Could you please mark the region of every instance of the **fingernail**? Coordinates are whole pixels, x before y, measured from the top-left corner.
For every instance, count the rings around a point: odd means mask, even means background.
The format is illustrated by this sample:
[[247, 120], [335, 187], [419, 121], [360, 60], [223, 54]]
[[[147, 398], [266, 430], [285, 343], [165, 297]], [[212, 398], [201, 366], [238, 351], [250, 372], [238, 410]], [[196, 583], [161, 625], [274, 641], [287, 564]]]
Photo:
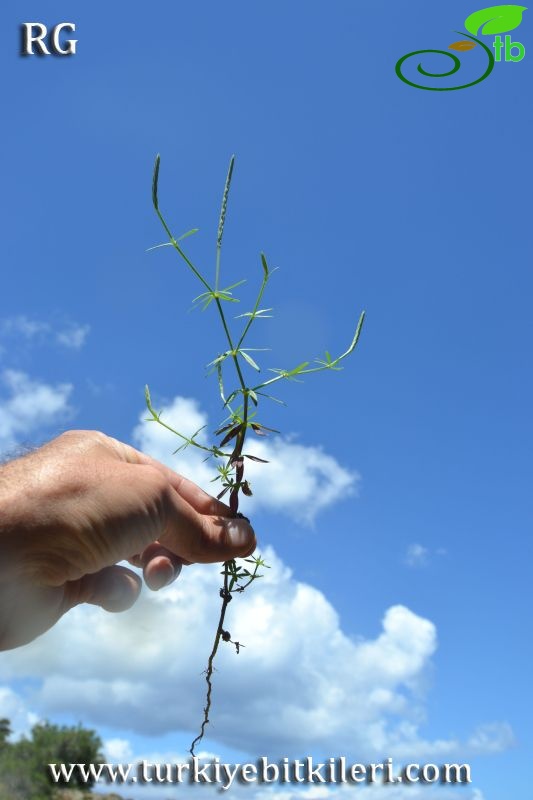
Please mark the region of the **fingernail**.
[[247, 545], [250, 546], [254, 535], [253, 528], [243, 519], [230, 519], [225, 519], [228, 540], [231, 545], [237, 548], [241, 548]]
[[181, 565], [178, 565], [176, 569], [169, 565], [165, 568], [159, 570], [146, 581], [150, 589], [157, 591], [172, 583], [179, 574], [181, 570]]

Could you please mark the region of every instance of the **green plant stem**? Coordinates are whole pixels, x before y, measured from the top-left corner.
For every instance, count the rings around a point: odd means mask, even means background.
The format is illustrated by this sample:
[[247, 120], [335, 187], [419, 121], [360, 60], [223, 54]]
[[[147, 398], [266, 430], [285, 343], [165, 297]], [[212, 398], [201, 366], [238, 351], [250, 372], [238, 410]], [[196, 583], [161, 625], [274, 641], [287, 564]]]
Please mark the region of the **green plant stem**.
[[[242, 391], [246, 396], [247, 391], [246, 386], [238, 360], [237, 348], [234, 347], [231, 336], [219, 298], [216, 298], [216, 303], [217, 307], [228, 342], [241, 386]], [[242, 343], [242, 336], [241, 341]]]
[[213, 291], [208, 283], [188, 258], [177, 242], [170, 230], [163, 216], [158, 207], [156, 207], [156, 212], [165, 230], [169, 237], [171, 243], [196, 276], [199, 279], [209, 292]]
[[[325, 366], [313, 367], [306, 369], [302, 369], [298, 371], [297, 375], [309, 374], [329, 369], [337, 365], [342, 360], [351, 354], [357, 345], [363, 325], [365, 317], [365, 312], [363, 311], [360, 316], [357, 326], [354, 338], [350, 346], [343, 354], [332, 361], [330, 366]], [[261, 389], [278, 381], [290, 377], [288, 370], [286, 373], [278, 375], [258, 385], [253, 387], [252, 391], [256, 392]]]
[[261, 287], [252, 313], [245, 327], [237, 345], [237, 350], [240, 348], [251, 325], [255, 318], [255, 315], [259, 306], [261, 300], [268, 281], [268, 274], [263, 279]]

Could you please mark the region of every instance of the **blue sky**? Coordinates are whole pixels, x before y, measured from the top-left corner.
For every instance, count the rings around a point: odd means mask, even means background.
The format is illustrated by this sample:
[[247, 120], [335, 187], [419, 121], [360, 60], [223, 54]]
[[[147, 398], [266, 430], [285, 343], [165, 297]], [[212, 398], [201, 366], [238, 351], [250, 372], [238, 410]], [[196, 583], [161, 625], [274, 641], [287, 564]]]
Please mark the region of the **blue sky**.
[[[341, 714], [327, 698], [297, 698], [298, 653], [316, 654], [309, 690], [337, 682], [347, 716], [324, 738], [330, 755], [351, 740], [373, 757], [382, 731], [384, 747], [431, 761], [439, 751], [472, 762], [477, 799], [502, 800], [527, 788], [524, 766], [533, 745], [529, 709], [531, 526], [531, 230], [527, 188], [531, 176], [530, 11], [512, 35], [527, 46], [523, 62], [497, 64], [489, 79], [470, 89], [448, 92], [417, 91], [395, 77], [395, 61], [411, 50], [448, 47], [475, 6], [459, 3], [309, 2], [156, 4], [22, 2], [2, 4], [0, 57], [4, 76], [2, 229], [3, 263], [0, 303], [0, 446], [43, 441], [68, 427], [97, 428], [166, 458], [176, 444], [158, 439], [141, 425], [144, 384], [178, 422], [208, 421], [211, 432], [221, 418], [215, 381], [203, 369], [223, 348], [215, 314], [188, 311], [200, 288], [170, 250], [145, 251], [165, 238], [151, 207], [150, 187], [154, 155], [161, 152], [160, 202], [176, 235], [196, 226], [201, 231], [186, 242], [188, 255], [212, 273], [220, 197], [229, 157], [237, 154], [221, 264], [226, 284], [246, 277], [238, 312], [247, 310], [261, 277], [260, 250], [277, 268], [264, 303], [274, 307], [274, 319], [256, 323], [249, 346], [272, 347], [261, 363], [278, 368], [346, 349], [362, 308], [368, 315], [359, 346], [341, 373], [321, 374], [278, 388], [288, 407], [263, 406], [263, 421], [283, 434], [267, 446], [279, 468], [277, 490], [265, 472], [257, 477], [263, 500], [252, 515], [262, 548], [271, 547], [278, 578], [241, 600], [243, 625], [270, 615], [279, 634], [273, 645], [267, 632], [244, 651], [271, 693], [272, 709], [283, 709], [289, 689], [294, 706], [285, 750], [320, 746], [299, 736], [298, 713], [311, 702], [316, 720]], [[97, 699], [112, 696], [121, 675], [145, 691], [148, 704], [162, 701], [147, 675], [120, 673], [138, 655], [134, 638], [114, 665], [111, 642], [82, 669], [53, 655], [59, 644], [67, 653], [89, 623], [113, 639], [164, 600], [147, 598], [142, 609], [111, 621], [81, 611], [30, 648], [0, 659], [0, 680], [7, 710], [16, 709], [22, 730], [28, 714], [91, 724], [135, 754], [181, 752], [190, 737], [194, 708], [159, 725], [151, 716]], [[178, 667], [165, 673], [165, 692], [182, 683], [201, 709], [200, 664], [214, 618], [210, 599], [194, 600], [200, 634], [186, 621], [181, 645], [173, 621], [182, 618], [192, 593], [216, 591], [216, 576], [196, 570], [165, 604], [168, 645], [155, 655], [151, 670], [174, 654]], [[79, 52], [72, 58], [20, 58], [16, 29], [27, 20], [76, 22]], [[253, 725], [238, 732], [221, 696], [221, 716], [207, 747], [230, 756], [271, 745], [261, 734], [261, 708]], [[226, 660], [221, 680], [228, 697], [237, 696], [247, 668]], [[347, 700], [389, 690], [379, 709]], [[305, 598], [316, 629], [302, 621], [299, 591]], [[198, 463], [168, 461], [200, 478]], [[58, 686], [73, 680], [71, 699], [62, 701]], [[375, 682], [365, 660], [366, 646], [375, 654]], [[462, 55], [468, 73], [482, 52]], [[279, 646], [280, 658], [271, 664], [265, 654]]]

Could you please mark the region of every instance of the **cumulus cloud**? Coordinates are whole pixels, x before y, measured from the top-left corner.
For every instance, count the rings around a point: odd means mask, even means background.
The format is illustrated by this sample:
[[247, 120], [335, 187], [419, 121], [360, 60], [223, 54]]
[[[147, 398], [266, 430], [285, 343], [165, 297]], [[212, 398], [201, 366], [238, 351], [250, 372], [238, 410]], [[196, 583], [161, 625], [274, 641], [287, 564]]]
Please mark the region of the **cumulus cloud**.
[[[264, 554], [271, 567], [242, 599], [236, 595], [226, 621], [233, 638], [246, 646], [238, 656], [230, 644], [221, 648], [215, 676], [215, 698], [208, 735], [224, 746], [275, 757], [312, 752], [356, 754], [357, 760], [374, 760], [389, 756], [404, 760], [451, 756], [465, 760], [469, 748], [456, 740], [424, 741], [419, 728], [425, 712], [420, 688], [437, 643], [434, 624], [400, 605], [387, 609], [376, 637], [354, 641], [342, 630], [336, 612], [321, 591], [296, 580], [271, 549]], [[35, 684], [31, 699], [38, 714], [45, 717], [69, 713], [97, 727], [116, 727], [151, 736], [177, 732], [196, 732], [204, 701], [203, 671], [218, 617], [220, 576], [218, 565], [188, 567], [177, 583], [158, 594], [145, 591], [128, 615], [111, 615], [91, 606], [74, 608], [56, 627], [27, 647], [5, 653], [0, 664], [0, 676], [32, 677]], [[486, 739], [476, 738], [475, 752], [492, 752], [500, 734], [498, 726], [485, 730]]]
[[73, 386], [67, 383], [52, 385], [30, 378], [25, 372], [7, 369], [0, 374], [0, 385], [6, 388], [8, 396], [4, 398], [0, 397], [0, 453], [13, 449], [23, 439], [43, 428], [69, 418], [73, 414], [68, 402]]
[[[245, 449], [247, 453], [266, 460], [269, 464], [258, 464], [246, 459], [246, 473], [255, 495], [243, 500], [243, 512], [264, 508], [280, 511], [303, 523], [311, 524], [321, 510], [345, 498], [356, 494], [360, 476], [356, 471], [346, 468], [320, 447], [300, 444], [289, 437], [276, 436], [265, 440], [249, 437]], [[155, 422], [146, 422], [144, 411], [133, 433], [133, 440], [138, 448], [193, 480], [211, 494], [216, 493], [221, 483], [211, 483], [214, 473], [213, 464], [204, 463], [205, 453], [193, 447], [172, 455], [182, 442], [174, 435]], [[177, 397], [162, 408], [162, 421], [188, 437], [208, 424], [208, 418], [194, 399]], [[204, 429], [196, 439], [200, 444], [210, 445]]]

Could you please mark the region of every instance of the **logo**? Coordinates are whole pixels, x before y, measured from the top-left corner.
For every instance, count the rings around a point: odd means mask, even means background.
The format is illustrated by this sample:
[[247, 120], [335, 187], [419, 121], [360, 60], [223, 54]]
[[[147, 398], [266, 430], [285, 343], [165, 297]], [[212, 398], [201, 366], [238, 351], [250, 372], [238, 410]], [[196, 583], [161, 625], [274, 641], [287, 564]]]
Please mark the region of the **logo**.
[[[445, 50], [430, 49], [411, 52], [399, 59], [395, 68], [397, 76], [405, 83], [415, 88], [432, 91], [449, 91], [468, 88], [482, 82], [491, 74], [496, 63], [505, 62], [521, 62], [525, 55], [525, 46], [514, 39], [509, 33], [521, 24], [523, 12], [528, 8], [516, 5], [499, 5], [482, 9], [469, 15], [463, 24], [468, 32], [454, 31], [460, 35], [468, 37], [449, 44], [448, 49], [467, 54], [463, 61], [456, 55]], [[453, 66], [446, 72], [433, 72], [425, 69], [419, 61], [415, 72], [414, 67], [416, 56], [428, 56], [434, 61], [437, 56], [444, 56], [452, 62]], [[464, 66], [464, 74], [469, 73], [468, 81], [460, 85], [424, 85], [415, 81], [420, 80], [419, 75], [429, 79], [447, 79], [459, 71]], [[479, 39], [480, 35], [494, 37], [493, 41]], [[480, 77], [474, 77], [484, 70]]]

